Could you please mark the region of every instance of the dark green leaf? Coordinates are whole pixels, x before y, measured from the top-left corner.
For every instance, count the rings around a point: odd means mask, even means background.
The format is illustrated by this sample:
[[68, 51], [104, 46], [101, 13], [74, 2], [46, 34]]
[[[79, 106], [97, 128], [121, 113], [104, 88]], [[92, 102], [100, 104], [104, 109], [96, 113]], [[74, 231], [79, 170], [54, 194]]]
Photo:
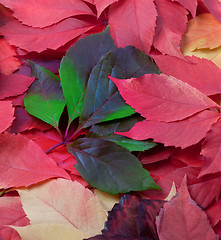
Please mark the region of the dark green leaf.
[[58, 129], [58, 125], [60, 117], [63, 111], [65, 104], [64, 98], [59, 78], [48, 70], [30, 61], [30, 63], [32, 74], [36, 79], [32, 84], [28, 91], [28, 92], [24, 100], [25, 109], [32, 115], [50, 124]]
[[113, 194], [130, 192], [131, 191], [138, 191], [150, 189], [160, 189], [150, 176], [149, 172], [145, 170], [139, 160], [126, 149], [112, 142], [97, 138], [81, 138], [76, 140], [70, 145], [68, 147], [68, 151], [76, 158], [77, 162], [75, 166], [78, 171], [85, 180], [91, 185], [103, 191]]
[[101, 33], [91, 35], [85, 38], [78, 41], [75, 46], [70, 48], [62, 59], [59, 72], [60, 73], [62, 89], [63, 89], [65, 99], [67, 106], [69, 118], [70, 124], [76, 117], [80, 116], [80, 113], [84, 96], [84, 91], [86, 83], [93, 68], [97, 63], [101, 57], [111, 50], [114, 50], [116, 47], [110, 35], [108, 27]]
[[108, 75], [121, 79], [134, 77], [138, 77], [148, 73], [160, 73], [157, 67], [148, 56], [143, 53], [139, 50], [131, 46], [129, 46], [125, 48], [120, 48], [113, 51], [102, 57], [98, 63], [93, 69], [91, 73], [87, 84], [87, 88], [85, 98], [83, 103], [82, 112], [80, 118], [80, 125], [85, 128], [92, 125], [100, 122], [109, 121], [115, 119], [124, 117], [129, 116], [135, 112], [129, 105], [128, 106], [122, 98], [113, 82], [108, 78]]

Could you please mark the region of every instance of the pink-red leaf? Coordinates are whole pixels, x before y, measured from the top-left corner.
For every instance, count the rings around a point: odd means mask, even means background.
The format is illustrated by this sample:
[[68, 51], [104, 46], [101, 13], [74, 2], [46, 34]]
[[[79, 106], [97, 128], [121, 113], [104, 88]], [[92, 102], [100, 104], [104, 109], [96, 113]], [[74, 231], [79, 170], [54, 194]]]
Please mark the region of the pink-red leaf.
[[159, 55], [152, 56], [159, 68], [164, 74], [171, 75], [187, 83], [196, 88], [206, 95], [211, 95], [221, 93], [221, 71], [212, 61], [205, 59], [201, 59], [194, 56], [185, 58], [189, 61], [187, 62], [182, 60], [175, 57]]
[[113, 3], [119, 1], [117, 0], [94, 0], [94, 3], [96, 7], [97, 11], [97, 16], [99, 17], [104, 10], [110, 5]]
[[221, 121], [218, 121], [218, 122], [214, 124], [210, 131], [209, 131], [203, 144], [203, 147], [201, 153], [205, 158], [205, 160], [204, 165], [200, 174], [200, 176], [206, 175], [207, 174], [221, 172], [221, 166], [220, 162], [221, 156]]
[[136, 140], [142, 140], [150, 138], [154, 139], [154, 141], [162, 143], [166, 146], [173, 146], [178, 147], [185, 148], [192, 145], [198, 143], [202, 139], [203, 139], [212, 126], [221, 116], [220, 114], [215, 112], [209, 111], [204, 111], [181, 121], [167, 123], [163, 122], [148, 121], [144, 121], [136, 123], [134, 127], [128, 132], [124, 133], [118, 133], [120, 134]]
[[94, 15], [90, 8], [81, 0], [64, 0], [60, 1], [56, 0], [0, 0], [0, 3], [14, 11], [13, 16], [24, 24], [30, 26], [43, 28], [49, 26], [58, 22], [68, 17], [76, 15], [89, 14]]
[[221, 21], [221, 4], [219, 0], [203, 0], [203, 2], [204, 2], [206, 6], [209, 10], [215, 17], [220, 23]]
[[17, 232], [14, 230], [8, 227], [4, 227], [4, 225], [25, 226], [29, 224], [29, 221], [22, 207], [22, 205], [19, 197], [1, 197], [0, 200], [0, 213], [1, 211], [0, 218], [0, 239], [9, 240], [17, 240], [21, 239]]
[[0, 101], [0, 133], [7, 129], [11, 124], [14, 119], [14, 108], [12, 106], [11, 101]]
[[139, 78], [135, 78], [123, 80], [119, 80], [112, 77], [109, 77], [117, 86], [122, 96], [131, 107], [135, 109], [135, 111], [139, 113], [148, 120], [161, 121], [167, 122], [181, 120], [205, 109], [212, 107], [216, 107], [220, 108], [217, 104], [195, 88], [184, 82], [171, 76], [167, 76], [163, 74], [159, 75], [147, 74]]
[[158, 14], [156, 31], [154, 39], [154, 44], [153, 42], [154, 47], [164, 54], [169, 54], [167, 55], [175, 56], [180, 58], [184, 58], [180, 50], [180, 42], [182, 34], [184, 33], [186, 29], [187, 17], [186, 15], [188, 14], [187, 10], [183, 7], [177, 3], [166, 0], [155, 0], [155, 2], [157, 9]]
[[192, 200], [190, 196], [186, 185], [186, 181], [184, 181], [178, 191], [178, 194], [170, 201], [164, 204], [164, 206], [156, 220], [157, 227], [159, 238], [162, 240], [169, 240], [174, 239], [185, 240], [189, 239], [194, 240], [218, 240], [218, 236], [214, 232], [211, 226], [207, 217], [206, 213], [199, 208], [196, 203]]
[[145, 1], [147, 0], [138, 0], [140, 1], [132, 0], [126, 0], [124, 1], [120, 1], [110, 7], [109, 12], [109, 18], [110, 32], [117, 47], [124, 47], [130, 45], [132, 45], [146, 53], [149, 53], [150, 48], [152, 44], [156, 23], [156, 18], [157, 14], [153, 0]]
[[195, 18], [197, 5], [197, 0], [173, 0], [171, 1], [176, 1], [180, 3], [182, 5], [188, 10], [190, 11], [193, 17], [194, 18]]
[[34, 77], [27, 77], [27, 76], [12, 74], [14, 75], [6, 75], [0, 74], [0, 99], [3, 99], [8, 97], [13, 96], [19, 95], [25, 92], [34, 80]]
[[[11, 46], [2, 38], [0, 38], [0, 74], [7, 74], [5, 75], [11, 74], [21, 66], [21, 61], [13, 56], [17, 55], [16, 54], [15, 48]], [[1, 80], [1, 76], [0, 78]]]
[[47, 27], [43, 29], [34, 28], [23, 25], [18, 21], [14, 20], [9, 22], [4, 26], [0, 28], [0, 32], [4, 34], [5, 39], [11, 44], [19, 47], [28, 51], [34, 51], [41, 52], [47, 49], [47, 48], [56, 50], [58, 48], [62, 46], [71, 40], [77, 37], [86, 32], [94, 27], [94, 25], [90, 23], [80, 20], [73, 18], [69, 18], [57, 24], [50, 27]]
[[6, 133], [0, 135], [0, 157], [1, 161], [0, 170], [0, 188], [8, 188], [13, 187], [28, 186], [35, 183], [51, 178], [56, 177], [62, 177], [68, 179], [70, 179], [69, 175], [62, 169], [59, 168], [54, 161], [43, 152], [38, 145], [26, 138], [19, 134], [17, 135]]

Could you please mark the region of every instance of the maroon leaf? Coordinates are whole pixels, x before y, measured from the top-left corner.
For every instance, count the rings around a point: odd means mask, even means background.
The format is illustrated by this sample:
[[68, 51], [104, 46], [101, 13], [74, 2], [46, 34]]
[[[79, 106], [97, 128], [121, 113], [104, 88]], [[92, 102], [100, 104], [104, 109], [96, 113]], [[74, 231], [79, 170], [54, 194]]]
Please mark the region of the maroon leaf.
[[164, 203], [163, 201], [142, 199], [140, 196], [133, 194], [125, 194], [120, 200], [119, 204], [115, 204], [113, 208], [109, 213], [108, 217], [108, 221], [105, 223], [105, 227], [102, 231], [103, 235], [100, 235], [90, 238], [90, 240], [107, 239], [142, 239], [157, 240], [159, 239], [156, 230], [155, 219]]

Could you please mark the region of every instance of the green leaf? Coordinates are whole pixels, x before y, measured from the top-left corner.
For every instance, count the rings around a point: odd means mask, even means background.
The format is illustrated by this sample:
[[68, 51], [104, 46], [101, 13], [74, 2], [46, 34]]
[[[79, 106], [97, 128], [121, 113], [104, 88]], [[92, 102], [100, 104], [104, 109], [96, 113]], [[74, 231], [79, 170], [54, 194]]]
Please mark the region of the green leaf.
[[84, 91], [86, 83], [93, 68], [97, 63], [101, 57], [111, 50], [114, 50], [116, 47], [110, 35], [108, 27], [103, 32], [93, 35], [87, 37], [78, 41], [75, 46], [70, 48], [62, 59], [59, 72], [60, 73], [61, 83], [64, 94], [65, 99], [67, 106], [69, 118], [69, 125], [76, 117], [80, 116], [81, 109], [84, 96]]
[[86, 181], [92, 186], [112, 194], [123, 193], [134, 191], [138, 191], [152, 189], [160, 189], [150, 176], [149, 172], [143, 168], [139, 160], [126, 149], [112, 142], [97, 138], [80, 138], [68, 146], [68, 151], [76, 158], [77, 162], [75, 166], [77, 170]]
[[36, 79], [32, 84], [28, 91], [26, 96], [24, 100], [24, 105], [26, 110], [32, 115], [48, 123], [53, 126], [58, 130], [58, 126], [60, 117], [64, 109], [65, 105], [64, 97], [60, 83], [60, 81], [58, 77], [48, 70], [30, 61], [29, 61], [31, 68], [31, 76], [34, 76]]
[[102, 57], [98, 63], [93, 69], [88, 80], [86, 92], [82, 108], [80, 119], [80, 125], [85, 128], [92, 125], [100, 122], [109, 121], [115, 119], [124, 117], [129, 116], [134, 113], [134, 109], [127, 105], [119, 93], [119, 92], [114, 84], [107, 76], [110, 75], [119, 79], [129, 78], [134, 77], [138, 77], [148, 73], [160, 73], [157, 67], [150, 58], [139, 50], [131, 46], [124, 48], [120, 48], [113, 51]]

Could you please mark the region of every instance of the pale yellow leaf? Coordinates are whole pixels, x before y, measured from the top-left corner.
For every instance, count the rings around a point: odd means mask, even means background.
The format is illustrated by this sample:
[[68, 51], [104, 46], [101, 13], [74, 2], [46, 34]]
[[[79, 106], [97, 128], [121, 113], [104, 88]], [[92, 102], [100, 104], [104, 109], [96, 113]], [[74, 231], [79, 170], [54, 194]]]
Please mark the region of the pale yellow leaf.
[[170, 201], [176, 194], [177, 193], [176, 188], [175, 182], [173, 182], [171, 189], [168, 195], [164, 200], [166, 201]]
[[51, 180], [41, 184], [31, 187], [24, 189], [18, 190], [24, 210], [30, 220], [31, 225], [36, 224], [64, 224], [68, 226], [76, 228], [92, 237], [97, 234], [100, 234], [102, 229], [104, 228], [104, 224], [107, 219], [105, 212], [95, 194], [93, 194], [90, 190], [83, 187], [80, 183], [67, 180], [63, 179], [58, 179], [56, 180]]
[[21, 227], [9, 226], [11, 227], [17, 231], [23, 240], [83, 240], [84, 238], [88, 238], [89, 236], [83, 233], [79, 230], [75, 228], [72, 226], [61, 224], [34, 224], [25, 227]]
[[115, 195], [109, 194], [105, 192], [101, 191], [97, 189], [95, 189], [94, 193], [96, 194], [102, 206], [106, 213], [107, 215], [107, 212], [112, 210], [113, 206], [117, 203], [119, 203], [120, 197], [119, 195]]
[[189, 21], [187, 26], [187, 30], [185, 34], [183, 36], [181, 42], [181, 48], [182, 52], [186, 52], [193, 51], [196, 49], [200, 49], [207, 48], [213, 49], [218, 47], [221, 46], [221, 23], [215, 19], [213, 15], [209, 13], [205, 13], [198, 16], [196, 18]]
[[202, 59], [203, 58], [205, 58], [212, 61], [214, 63], [220, 68], [221, 68], [221, 47], [217, 47], [219, 48], [212, 49], [206, 48], [208, 49], [200, 49], [193, 51], [187, 51], [182, 53], [186, 56], [193, 56], [193, 55]]

